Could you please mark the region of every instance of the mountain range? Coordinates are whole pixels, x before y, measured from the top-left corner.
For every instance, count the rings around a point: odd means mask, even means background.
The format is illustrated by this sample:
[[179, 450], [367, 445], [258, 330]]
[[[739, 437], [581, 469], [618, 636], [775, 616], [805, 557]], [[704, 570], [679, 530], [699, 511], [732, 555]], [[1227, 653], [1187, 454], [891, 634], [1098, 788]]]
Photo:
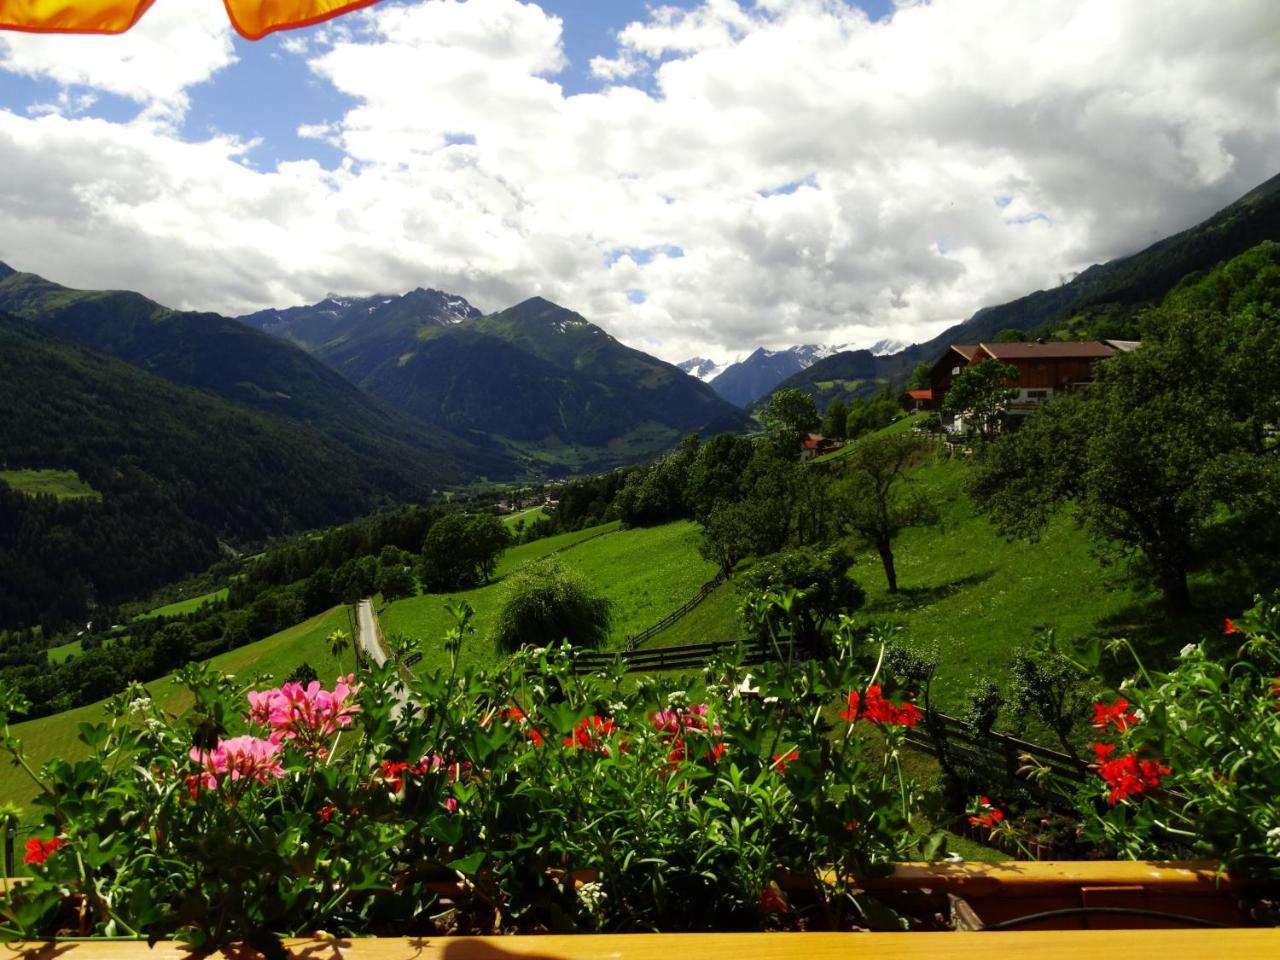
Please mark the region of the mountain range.
[[486, 316], [458, 296], [420, 288], [404, 295], [357, 298], [330, 297], [311, 306], [265, 311], [239, 318], [247, 325], [291, 339], [365, 392], [418, 419], [539, 472], [560, 473], [578, 469], [599, 469], [661, 452], [689, 433], [745, 429], [748, 418], [705, 385], [669, 364], [625, 345], [577, 313], [538, 297]]
[[[760, 347], [748, 355], [731, 362], [719, 362], [706, 358], [692, 358], [677, 364], [680, 369], [708, 383], [720, 396], [739, 407], [748, 408], [758, 400], [770, 394], [778, 385], [789, 377], [807, 369], [819, 360], [850, 350], [850, 345], [830, 345], [804, 344], [776, 350]], [[876, 357], [901, 351], [906, 345], [898, 341], [882, 340], [866, 349]]]
[[175, 383], [199, 389], [288, 422], [310, 426], [348, 449], [392, 497], [437, 486], [462, 484], [485, 476], [496, 479], [513, 477], [515, 469], [509, 459], [423, 423], [372, 398], [295, 345], [216, 314], [174, 311], [131, 291], [73, 290], [33, 274], [7, 269], [0, 274], [0, 309]]

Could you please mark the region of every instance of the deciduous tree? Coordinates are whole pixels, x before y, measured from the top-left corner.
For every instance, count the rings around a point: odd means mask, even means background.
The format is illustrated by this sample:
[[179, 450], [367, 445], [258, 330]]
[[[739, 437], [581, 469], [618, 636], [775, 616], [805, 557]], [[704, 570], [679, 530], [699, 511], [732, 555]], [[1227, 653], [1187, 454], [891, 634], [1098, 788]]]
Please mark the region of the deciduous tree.
[[1000, 417], [1007, 403], [1018, 394], [1011, 386], [1019, 374], [1016, 367], [991, 358], [975, 366], [963, 368], [952, 382], [946, 393], [942, 408], [943, 413], [964, 416], [977, 424], [980, 433], [985, 440], [993, 438], [1000, 422]]
[[926, 456], [930, 448], [929, 441], [909, 434], [888, 434], [864, 438], [847, 458], [844, 474], [836, 485], [834, 493], [839, 521], [848, 529], [864, 537], [877, 551], [881, 559], [890, 593], [899, 590], [892, 544], [901, 531], [909, 527], [934, 525], [939, 521], [939, 509], [921, 491], [909, 489], [908, 470]]
[[611, 621], [611, 605], [609, 600], [595, 594], [579, 575], [567, 569], [554, 558], [547, 558], [522, 568], [508, 577], [501, 589], [500, 607], [493, 631], [494, 642], [501, 651], [513, 652], [526, 645], [544, 646], [566, 640], [575, 645], [594, 647], [603, 644], [608, 638]]

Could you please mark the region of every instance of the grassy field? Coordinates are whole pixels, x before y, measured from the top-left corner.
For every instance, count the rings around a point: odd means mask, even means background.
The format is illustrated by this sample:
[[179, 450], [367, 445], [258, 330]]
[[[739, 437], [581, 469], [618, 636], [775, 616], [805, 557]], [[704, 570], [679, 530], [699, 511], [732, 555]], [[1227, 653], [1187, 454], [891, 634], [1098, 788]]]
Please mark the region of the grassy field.
[[225, 598], [228, 593], [227, 587], [218, 590], [165, 605], [154, 609], [140, 615], [139, 619], [165, 616], [166, 617], [174, 617], [194, 612], [203, 606]]
[[519, 511], [503, 517], [502, 521], [509, 530], [516, 527], [519, 521], [523, 520], [526, 526], [531, 524], [542, 518], [549, 516], [544, 506], [539, 505], [534, 507]]
[[[348, 629], [347, 607], [337, 607], [265, 639], [215, 657], [211, 662], [222, 672], [245, 676], [270, 673], [280, 681], [302, 662], [308, 662], [327, 683], [341, 672], [351, 672], [355, 663], [349, 654], [339, 665], [329, 650], [326, 638], [335, 629]], [[54, 756], [76, 759], [85, 755], [85, 747], [78, 739], [78, 724], [82, 722], [103, 722], [105, 700], [61, 713], [14, 725], [11, 731], [23, 741], [29, 758], [38, 766]], [[11, 802], [26, 807], [32, 796], [32, 786], [23, 773], [5, 762], [0, 780], [0, 803]], [[179, 714], [189, 706], [190, 698], [186, 691], [172, 683], [172, 677], [163, 677], [146, 685], [152, 697], [167, 711]]]
[[89, 498], [101, 500], [101, 494], [79, 478], [75, 471], [47, 469], [26, 469], [22, 470], [0, 471], [0, 481], [21, 492], [32, 496], [45, 495], [53, 496], [60, 500], [66, 499]]
[[901, 641], [912, 647], [937, 649], [940, 655], [938, 692], [945, 707], [957, 707], [976, 678], [1003, 680], [1011, 654], [1031, 643], [1039, 630], [1052, 627], [1060, 640], [1075, 644], [1093, 638], [1129, 637], [1158, 662], [1174, 654], [1185, 642], [1221, 627], [1219, 613], [1211, 607], [1219, 587], [1204, 577], [1192, 577], [1192, 586], [1206, 612], [1173, 624], [1165, 618], [1156, 591], [1135, 582], [1125, 566], [1105, 568], [1094, 555], [1090, 538], [1065, 515], [1053, 519], [1039, 543], [1003, 540], [987, 519], [978, 515], [963, 488], [970, 467], [961, 460], [940, 460], [915, 472], [911, 480], [937, 500], [943, 514], [940, 527], [904, 530], [894, 548], [900, 591], [889, 595], [880, 559], [873, 549], [859, 550], [852, 574], [865, 587], [869, 599], [857, 616], [866, 623], [898, 628]]
[[680, 646], [690, 644], [735, 640], [744, 636], [737, 612], [741, 597], [734, 583], [730, 581], [720, 585], [690, 612], [666, 629], [657, 634], [644, 644], [645, 649], [663, 646]]
[[[524, 544], [505, 553], [497, 571], [500, 576], [521, 564], [561, 549], [560, 562], [579, 573], [615, 605], [611, 645], [620, 647], [628, 634], [636, 633], [662, 618], [695, 594], [700, 586], [715, 575], [715, 566], [698, 556], [699, 529], [692, 522], [678, 522], [657, 527], [622, 531], [614, 524]], [[440, 640], [451, 621], [445, 609], [446, 599], [466, 600], [475, 610], [476, 637], [464, 648], [462, 662], [476, 665], [492, 661], [497, 655], [489, 637], [500, 600], [501, 585], [496, 583], [451, 595], [428, 594], [395, 602], [379, 612], [384, 633], [409, 636], [421, 641], [425, 668], [444, 663], [445, 656]]]

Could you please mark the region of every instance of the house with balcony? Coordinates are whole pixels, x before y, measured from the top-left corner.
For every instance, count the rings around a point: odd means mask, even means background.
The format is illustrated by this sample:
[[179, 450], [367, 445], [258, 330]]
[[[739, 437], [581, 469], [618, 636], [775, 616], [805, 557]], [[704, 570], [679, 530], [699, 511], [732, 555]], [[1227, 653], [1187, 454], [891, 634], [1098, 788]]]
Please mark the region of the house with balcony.
[[[1032, 413], [1041, 402], [1093, 381], [1095, 364], [1116, 354], [1138, 348], [1139, 342], [1107, 340], [1071, 342], [1038, 340], [1032, 342], [953, 344], [934, 364], [930, 373], [930, 398], [933, 409], [942, 410], [948, 390], [963, 370], [992, 359], [1017, 368], [1017, 377], [1009, 386], [1017, 392], [1004, 409], [1007, 415], [1022, 416]], [[943, 429], [955, 435], [971, 432], [972, 423], [966, 424], [964, 416], [941, 414]]]

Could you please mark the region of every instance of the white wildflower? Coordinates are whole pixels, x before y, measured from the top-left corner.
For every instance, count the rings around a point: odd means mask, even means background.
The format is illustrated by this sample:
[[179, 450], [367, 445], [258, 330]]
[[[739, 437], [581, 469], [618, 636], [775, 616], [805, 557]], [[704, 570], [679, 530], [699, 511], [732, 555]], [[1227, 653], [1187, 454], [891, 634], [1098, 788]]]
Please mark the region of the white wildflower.
[[1179, 655], [1182, 658], [1187, 658], [1196, 655], [1199, 651], [1199, 645], [1195, 643], [1189, 643], [1182, 648]]
[[598, 882], [583, 883], [577, 890], [577, 895], [584, 908], [593, 913], [599, 913], [607, 896], [603, 884]]

